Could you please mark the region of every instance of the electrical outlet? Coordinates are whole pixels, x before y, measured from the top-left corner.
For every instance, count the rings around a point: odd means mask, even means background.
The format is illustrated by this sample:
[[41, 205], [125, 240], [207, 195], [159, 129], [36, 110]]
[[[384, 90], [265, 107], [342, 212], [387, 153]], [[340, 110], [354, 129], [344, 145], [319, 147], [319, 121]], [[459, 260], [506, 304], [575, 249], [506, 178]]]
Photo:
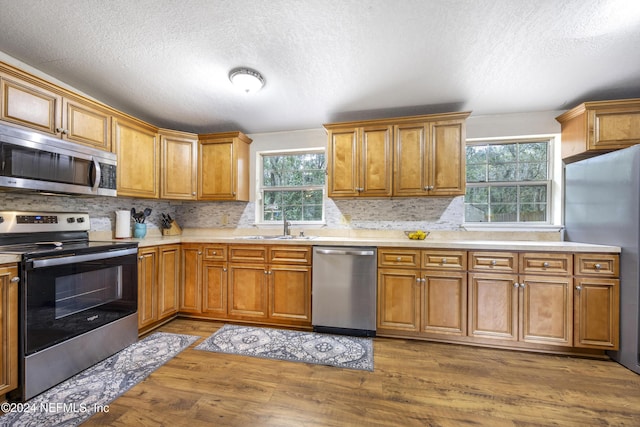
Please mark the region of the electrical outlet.
[[222, 217], [222, 225], [228, 225], [229, 219], [229, 215], [227, 214], [223, 214]]

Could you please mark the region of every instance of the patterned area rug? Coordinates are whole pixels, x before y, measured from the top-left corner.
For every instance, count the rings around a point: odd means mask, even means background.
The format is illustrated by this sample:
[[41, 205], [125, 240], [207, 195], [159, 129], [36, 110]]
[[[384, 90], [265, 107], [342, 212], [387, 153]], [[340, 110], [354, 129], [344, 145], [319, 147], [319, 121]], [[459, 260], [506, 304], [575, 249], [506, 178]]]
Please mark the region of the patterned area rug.
[[265, 358], [328, 365], [338, 367], [362, 370], [373, 371], [373, 343], [371, 338], [356, 337], [254, 327], [226, 324], [194, 349], [233, 354], [237, 354]]
[[0, 426], [77, 426], [97, 412], [107, 410], [110, 402], [143, 380], [155, 370], [200, 338], [196, 336], [157, 332], [131, 345], [112, 356], [83, 371], [23, 404], [3, 403], [3, 409], [12, 409], [9, 413], [0, 417]]

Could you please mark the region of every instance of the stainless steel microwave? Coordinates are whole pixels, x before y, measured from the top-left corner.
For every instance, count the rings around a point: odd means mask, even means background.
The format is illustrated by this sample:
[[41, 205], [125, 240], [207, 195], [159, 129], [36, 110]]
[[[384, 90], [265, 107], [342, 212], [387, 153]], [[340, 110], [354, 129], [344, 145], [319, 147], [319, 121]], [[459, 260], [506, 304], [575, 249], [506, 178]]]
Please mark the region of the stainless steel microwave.
[[116, 179], [117, 163], [115, 154], [51, 137], [41, 134], [0, 124], [0, 190], [32, 191], [47, 193], [116, 196]]

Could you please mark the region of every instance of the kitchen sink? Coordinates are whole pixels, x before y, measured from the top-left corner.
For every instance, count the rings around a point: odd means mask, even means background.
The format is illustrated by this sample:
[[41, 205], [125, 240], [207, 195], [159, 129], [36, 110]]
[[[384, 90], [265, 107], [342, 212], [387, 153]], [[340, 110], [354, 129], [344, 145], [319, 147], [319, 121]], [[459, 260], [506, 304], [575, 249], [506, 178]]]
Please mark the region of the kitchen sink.
[[310, 240], [315, 238], [317, 236], [304, 236], [282, 235], [250, 235], [246, 236], [239, 236], [235, 239], [248, 240]]

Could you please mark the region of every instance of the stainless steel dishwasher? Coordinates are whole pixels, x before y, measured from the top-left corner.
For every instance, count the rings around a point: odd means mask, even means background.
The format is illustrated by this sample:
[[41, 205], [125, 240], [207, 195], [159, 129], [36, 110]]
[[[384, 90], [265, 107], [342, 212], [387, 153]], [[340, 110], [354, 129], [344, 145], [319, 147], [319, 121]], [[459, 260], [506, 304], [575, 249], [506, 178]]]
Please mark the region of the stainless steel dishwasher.
[[312, 323], [314, 331], [340, 334], [364, 336], [375, 336], [376, 324], [377, 262], [377, 249], [373, 247], [348, 247], [314, 246], [313, 253], [312, 286]]

